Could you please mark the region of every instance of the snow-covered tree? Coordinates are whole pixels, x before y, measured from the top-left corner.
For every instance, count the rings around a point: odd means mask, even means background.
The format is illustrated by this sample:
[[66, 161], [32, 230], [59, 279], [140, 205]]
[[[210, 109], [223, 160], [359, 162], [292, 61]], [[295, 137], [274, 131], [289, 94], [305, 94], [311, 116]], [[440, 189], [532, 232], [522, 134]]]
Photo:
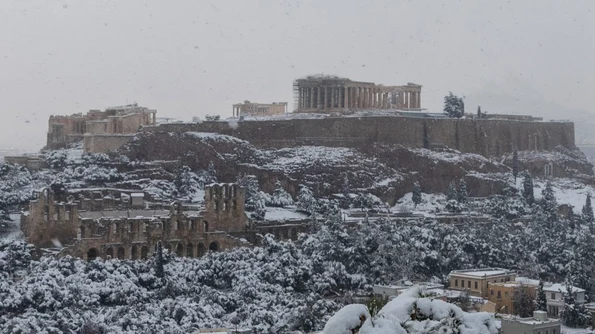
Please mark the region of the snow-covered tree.
[[447, 201], [446, 205], [446, 209], [451, 212], [461, 212], [463, 209], [459, 202], [459, 195], [456, 188], [454, 181], [452, 181], [449, 185], [449, 187], [446, 196]]
[[540, 280], [539, 283], [537, 291], [536, 302], [536, 310], [545, 311], [547, 311], [547, 303], [546, 294], [544, 290], [544, 284], [542, 280]]
[[519, 172], [519, 162], [518, 151], [515, 149], [513, 153], [512, 168], [512, 172], [516, 182], [517, 177]]
[[344, 208], [348, 208], [351, 204], [352, 200], [351, 199], [351, 187], [348, 175], [344, 174], [343, 178], [342, 189], [342, 197], [340, 205]]
[[590, 227], [589, 228], [593, 229], [593, 225], [595, 224], [595, 219], [593, 209], [591, 202], [591, 195], [587, 194], [586, 200], [585, 204], [582, 209], [581, 219], [583, 224], [584, 224]]
[[453, 118], [459, 118], [463, 117], [464, 113], [464, 103], [463, 99], [455, 95], [451, 92], [444, 98], [444, 113]]
[[161, 242], [158, 242], [156, 247], [155, 256], [155, 275], [159, 278], [164, 278], [164, 264], [165, 262], [163, 252], [163, 248]]
[[543, 211], [546, 216], [547, 222], [552, 225], [557, 219], [557, 208], [558, 210], [557, 200], [554, 193], [552, 183], [548, 181], [542, 191], [541, 207]]
[[274, 191], [272, 195], [268, 197], [267, 204], [274, 207], [284, 207], [289, 206], [294, 204], [293, 198], [291, 196], [282, 186], [280, 181], [278, 179], [276, 182]]
[[212, 160], [210, 161], [209, 162], [207, 172], [208, 179], [207, 180], [208, 183], [216, 183], [217, 181], [217, 172], [215, 168], [214, 162]]
[[259, 191], [256, 195], [252, 197], [251, 202], [251, 208], [253, 211], [251, 215], [252, 218], [256, 220], [261, 221], [265, 219], [266, 211], [266, 204], [268, 196], [263, 192]]
[[415, 181], [417, 182], [414, 182], [412, 194], [412, 201], [416, 207], [422, 202], [422, 198], [421, 189], [419, 182]]
[[245, 199], [245, 210], [251, 211], [255, 209], [255, 202], [259, 197], [261, 192], [257, 178], [253, 175], [240, 175], [237, 179], [237, 184], [244, 189]]
[[523, 189], [522, 194], [526, 201], [529, 206], [533, 205], [534, 201], [534, 186], [532, 177], [530, 173], [526, 171], [522, 174], [524, 174], [523, 181]]
[[564, 308], [561, 313], [561, 317], [562, 323], [566, 326], [574, 328], [585, 327], [590, 324], [591, 317], [590, 312], [586, 311], [582, 304], [578, 304], [576, 300], [576, 293], [573, 289], [572, 284], [567, 280], [565, 283], [566, 287], [566, 291], [563, 292], [564, 302]]
[[317, 206], [317, 202], [310, 188], [302, 184], [300, 186], [297, 198], [297, 207], [298, 209], [307, 213], [311, 215], [315, 214]]
[[525, 285], [521, 284], [514, 289], [513, 296], [513, 302], [514, 314], [523, 317], [531, 317], [535, 308], [535, 302], [534, 295], [529, 287]]
[[462, 178], [461, 177], [459, 185], [459, 189], [457, 193], [457, 201], [462, 205], [467, 205], [468, 203], [468, 196], [467, 187], [464, 179]]
[[458, 194], [454, 181], [453, 181], [451, 182], [450, 182], [446, 195], [447, 202], [448, 201], [453, 200], [458, 201]]

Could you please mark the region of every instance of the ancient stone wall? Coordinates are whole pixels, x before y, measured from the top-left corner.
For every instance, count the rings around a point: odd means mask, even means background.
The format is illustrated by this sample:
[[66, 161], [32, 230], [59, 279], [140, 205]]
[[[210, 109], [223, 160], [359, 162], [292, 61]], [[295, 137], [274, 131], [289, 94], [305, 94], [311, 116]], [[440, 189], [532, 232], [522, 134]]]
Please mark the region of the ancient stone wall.
[[84, 135], [83, 148], [84, 152], [93, 153], [107, 153], [111, 151], [115, 150], [119, 148], [131, 140], [135, 135], [128, 135], [120, 134], [114, 135], [107, 134], [103, 135]]
[[246, 121], [235, 123], [215, 121], [192, 124], [164, 124], [154, 127], [145, 127], [142, 131], [184, 132], [189, 131], [212, 132], [234, 136], [248, 141], [256, 146], [262, 147], [279, 148], [300, 145], [317, 145], [355, 147], [373, 143], [382, 143], [399, 144], [412, 147], [448, 147], [467, 153], [476, 153], [486, 156], [496, 156], [516, 150], [550, 150], [560, 145], [574, 150], [574, 124], [569, 122], [537, 122], [510, 120], [472, 119], [450, 119], [392, 116], [373, 117], [333, 117], [318, 119], [303, 119], [259, 121]]

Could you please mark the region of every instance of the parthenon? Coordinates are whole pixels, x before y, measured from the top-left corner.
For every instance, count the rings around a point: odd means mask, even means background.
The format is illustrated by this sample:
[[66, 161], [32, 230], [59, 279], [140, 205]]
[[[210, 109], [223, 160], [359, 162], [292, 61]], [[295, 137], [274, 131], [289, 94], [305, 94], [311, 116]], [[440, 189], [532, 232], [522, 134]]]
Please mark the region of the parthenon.
[[411, 83], [401, 86], [388, 86], [380, 85], [370, 82], [360, 82], [334, 76], [318, 75], [294, 80], [295, 112], [338, 112], [375, 109], [388, 110], [421, 110], [421, 85]]

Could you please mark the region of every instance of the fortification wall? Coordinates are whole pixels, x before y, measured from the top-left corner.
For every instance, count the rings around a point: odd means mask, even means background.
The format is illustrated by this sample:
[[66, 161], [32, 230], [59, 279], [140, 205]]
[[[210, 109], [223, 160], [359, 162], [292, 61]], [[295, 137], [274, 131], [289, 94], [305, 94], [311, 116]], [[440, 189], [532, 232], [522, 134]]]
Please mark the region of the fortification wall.
[[133, 134], [129, 135], [121, 135], [123, 134], [116, 135], [104, 134], [106, 135], [99, 134], [101, 135], [84, 135], [83, 148], [84, 152], [91, 153], [107, 153], [111, 151], [116, 150], [122, 146], [130, 141], [134, 136]]
[[443, 146], [459, 150], [466, 153], [475, 153], [487, 156], [496, 156], [516, 150], [549, 150], [559, 145], [571, 149], [575, 148], [574, 133], [574, 124], [569, 122], [538, 122], [511, 120], [471, 119], [446, 119], [393, 116], [377, 117], [337, 117], [333, 118], [253, 121], [231, 123], [220, 121], [211, 121], [189, 124], [164, 124], [154, 127], [146, 127], [141, 131], [184, 132], [188, 131], [205, 132], [212, 132], [234, 136], [250, 142], [255, 146], [271, 148], [289, 147], [299, 145], [317, 145], [355, 147], [375, 142], [403, 145], [413, 147], [430, 147]]

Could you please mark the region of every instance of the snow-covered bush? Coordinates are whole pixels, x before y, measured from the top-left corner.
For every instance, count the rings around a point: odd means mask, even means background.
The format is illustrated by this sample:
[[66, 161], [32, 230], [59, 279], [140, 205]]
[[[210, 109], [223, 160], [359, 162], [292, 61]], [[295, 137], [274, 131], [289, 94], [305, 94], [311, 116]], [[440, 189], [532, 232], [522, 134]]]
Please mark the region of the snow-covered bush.
[[284, 189], [279, 181], [276, 181], [275, 188], [273, 194], [269, 196], [266, 204], [270, 206], [277, 207], [283, 207], [293, 205], [294, 203], [293, 199], [289, 193]]
[[484, 313], [466, 313], [456, 306], [441, 300], [425, 297], [424, 291], [418, 287], [414, 287], [398, 296], [385, 305], [376, 316], [371, 317], [365, 305], [355, 304], [346, 306], [334, 315], [327, 323], [324, 329], [323, 334], [348, 334], [359, 328], [359, 333], [366, 334], [449, 333], [472, 334], [494, 334], [498, 332], [493, 314]]

